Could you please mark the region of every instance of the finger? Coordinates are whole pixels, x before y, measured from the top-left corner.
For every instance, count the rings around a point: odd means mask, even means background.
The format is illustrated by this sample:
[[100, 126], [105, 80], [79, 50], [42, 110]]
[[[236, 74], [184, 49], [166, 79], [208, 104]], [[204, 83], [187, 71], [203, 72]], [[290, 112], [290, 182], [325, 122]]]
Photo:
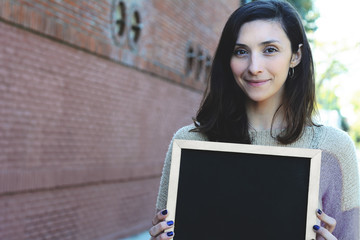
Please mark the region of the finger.
[[173, 228], [172, 227], [174, 223], [173, 221], [163, 221], [150, 228], [149, 233], [152, 237], [157, 237], [159, 235], [163, 235], [164, 230], [171, 228]]
[[317, 225], [314, 225], [313, 228], [315, 232], [324, 237], [324, 239], [329, 240], [336, 240], [338, 239], [327, 230], [327, 229]]
[[175, 232], [170, 231], [172, 232], [163, 233], [160, 235], [156, 237], [151, 237], [150, 240], [158, 240], [171, 239], [173, 238], [175, 234], [173, 233]]
[[317, 217], [325, 224], [325, 228], [331, 233], [333, 232], [336, 226], [336, 220], [333, 218], [324, 213], [322, 210], [318, 209], [316, 213]]
[[159, 223], [159, 222], [164, 220], [168, 215], [168, 211], [165, 209], [166, 210], [159, 211], [155, 216], [152, 221], [152, 224], [153, 226]]
[[150, 240], [163, 240], [172, 239], [174, 236], [175, 235], [174, 232], [170, 231], [172, 232], [163, 233], [160, 235], [156, 237], [151, 237]]
[[170, 231], [171, 232], [164, 233], [158, 236], [156, 239], [157, 240], [172, 239], [174, 236], [174, 232]]

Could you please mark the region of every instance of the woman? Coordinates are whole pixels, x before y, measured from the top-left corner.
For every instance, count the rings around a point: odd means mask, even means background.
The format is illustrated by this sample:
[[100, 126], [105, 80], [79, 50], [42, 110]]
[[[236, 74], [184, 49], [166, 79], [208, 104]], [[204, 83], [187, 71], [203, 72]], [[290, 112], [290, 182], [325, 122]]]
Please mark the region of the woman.
[[[214, 59], [209, 83], [193, 125], [184, 127], [177, 131], [173, 139], [181, 139], [226, 142], [319, 149], [323, 149], [320, 186], [320, 209], [315, 213], [322, 223], [313, 227], [319, 237], [326, 239], [359, 239], [359, 180], [355, 150], [354, 146], [348, 135], [341, 131], [330, 127], [321, 126], [314, 123], [312, 117], [315, 107], [315, 92], [312, 54], [299, 15], [290, 4], [280, 1], [256, 1], [245, 5], [235, 11], [227, 21], [221, 36]], [[157, 213], [153, 220], [153, 226], [149, 231], [153, 239], [171, 239], [175, 233], [163, 231], [173, 226], [173, 221], [165, 221], [167, 214], [166, 203], [172, 144], [166, 156], [157, 204]]]

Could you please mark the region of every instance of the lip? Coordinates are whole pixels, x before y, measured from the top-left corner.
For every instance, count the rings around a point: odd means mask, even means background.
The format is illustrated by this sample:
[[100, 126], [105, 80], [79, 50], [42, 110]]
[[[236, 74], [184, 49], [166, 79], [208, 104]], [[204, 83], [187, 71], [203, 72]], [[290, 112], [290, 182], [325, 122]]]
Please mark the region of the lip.
[[245, 82], [251, 86], [256, 87], [261, 86], [265, 84], [271, 80], [269, 79], [265, 79], [267, 80], [245, 80]]

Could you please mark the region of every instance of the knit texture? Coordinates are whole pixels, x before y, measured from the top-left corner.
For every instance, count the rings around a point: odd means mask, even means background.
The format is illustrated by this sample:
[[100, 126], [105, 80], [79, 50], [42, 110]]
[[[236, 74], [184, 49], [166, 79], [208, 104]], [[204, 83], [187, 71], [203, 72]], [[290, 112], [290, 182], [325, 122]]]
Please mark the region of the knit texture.
[[[359, 175], [355, 147], [349, 136], [344, 132], [335, 128], [322, 126], [320, 127], [307, 127], [303, 136], [299, 140], [292, 144], [286, 145], [286, 146], [291, 147], [303, 148], [320, 149], [333, 154], [338, 160], [343, 177], [342, 211], [346, 211], [359, 206]], [[268, 131], [257, 132], [253, 131], [250, 134], [252, 140], [252, 144], [258, 145], [275, 146], [284, 146], [284, 145], [278, 143], [275, 139], [271, 137]]]
[[[337, 226], [333, 234], [339, 239], [359, 239], [359, 211], [360, 199], [359, 176], [355, 147], [349, 136], [344, 132], [335, 128], [323, 126], [319, 127], [306, 127], [302, 136], [296, 142], [286, 145], [279, 144], [271, 135], [269, 131], [254, 131], [250, 130], [250, 137], [253, 145], [278, 146], [283, 146], [300, 148], [323, 149], [321, 170], [319, 200], [321, 208], [330, 216], [334, 217], [337, 221]], [[170, 144], [165, 160], [164, 165], [157, 202], [157, 209], [165, 209], [167, 200], [168, 185], [170, 170], [173, 140], [178, 139], [206, 141], [208, 140], [204, 135], [197, 132], [189, 132], [195, 125], [188, 125], [178, 130], [175, 134]], [[281, 132], [275, 130], [272, 135], [275, 136]]]

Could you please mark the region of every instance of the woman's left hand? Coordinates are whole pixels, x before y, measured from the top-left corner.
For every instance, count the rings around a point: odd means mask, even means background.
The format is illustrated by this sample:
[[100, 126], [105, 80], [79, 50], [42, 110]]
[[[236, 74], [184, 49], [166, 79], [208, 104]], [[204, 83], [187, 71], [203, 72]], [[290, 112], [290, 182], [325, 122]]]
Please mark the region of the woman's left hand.
[[325, 214], [322, 210], [318, 209], [316, 213], [318, 219], [319, 219], [324, 223], [324, 227], [318, 226], [319, 225], [314, 225], [313, 228], [316, 233], [324, 238], [324, 239], [329, 240], [337, 240], [337, 238], [331, 233], [334, 231], [336, 224], [336, 220], [333, 218]]

